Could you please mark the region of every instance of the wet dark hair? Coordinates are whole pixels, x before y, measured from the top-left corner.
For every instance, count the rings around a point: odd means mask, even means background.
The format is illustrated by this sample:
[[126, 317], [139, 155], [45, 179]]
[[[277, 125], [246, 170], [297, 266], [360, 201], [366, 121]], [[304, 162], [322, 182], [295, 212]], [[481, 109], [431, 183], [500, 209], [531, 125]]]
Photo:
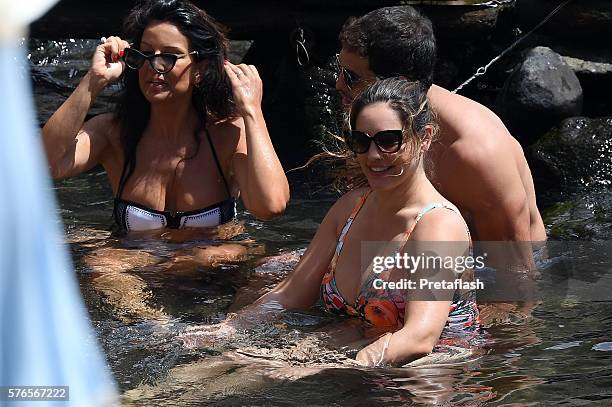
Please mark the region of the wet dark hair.
[[[205, 126], [208, 115], [215, 120], [219, 120], [231, 117], [234, 113], [230, 83], [224, 72], [223, 64], [227, 56], [228, 44], [224, 29], [215, 22], [207, 13], [188, 1], [182, 0], [147, 0], [139, 3], [132, 9], [124, 21], [123, 38], [138, 48], [145, 28], [153, 21], [167, 22], [176, 26], [180, 32], [188, 38], [190, 51], [198, 51], [194, 58], [196, 62], [207, 61], [207, 66], [199, 86], [194, 87], [192, 101], [201, 122], [201, 127]], [[125, 160], [116, 197], [120, 198], [126, 183], [136, 167], [136, 151], [150, 118], [150, 105], [139, 88], [138, 70], [126, 69], [121, 82], [122, 87], [115, 110], [116, 117], [119, 121], [121, 130], [121, 140], [124, 150]], [[190, 158], [196, 155], [200, 145], [199, 130], [194, 135], [197, 148]]]
[[[418, 158], [417, 152], [425, 140], [426, 135], [425, 126], [431, 126], [433, 131], [431, 138], [433, 143], [438, 133], [437, 117], [427, 98], [427, 87], [420, 82], [411, 82], [402, 77], [393, 77], [374, 82], [362, 90], [353, 101], [345, 117], [343, 128], [343, 133], [355, 128], [358, 117], [365, 107], [377, 103], [385, 103], [398, 114], [404, 129], [404, 140], [413, 158]], [[323, 158], [335, 161], [341, 160], [345, 165], [336, 175], [335, 186], [339, 190], [359, 188], [367, 185], [367, 179], [362, 172], [355, 154], [349, 150], [343, 138], [334, 135], [335, 144], [323, 145], [324, 152], [312, 158], [310, 162]], [[433, 170], [431, 161], [425, 159], [424, 164], [427, 173], [431, 174]]]
[[368, 59], [370, 68], [377, 77], [385, 78], [397, 76], [403, 76], [412, 81], [420, 81], [428, 88], [433, 84], [433, 74], [436, 62], [436, 43], [431, 21], [411, 6], [397, 6], [377, 9], [359, 18], [351, 18], [346, 21], [339, 36], [342, 46], [350, 51]]

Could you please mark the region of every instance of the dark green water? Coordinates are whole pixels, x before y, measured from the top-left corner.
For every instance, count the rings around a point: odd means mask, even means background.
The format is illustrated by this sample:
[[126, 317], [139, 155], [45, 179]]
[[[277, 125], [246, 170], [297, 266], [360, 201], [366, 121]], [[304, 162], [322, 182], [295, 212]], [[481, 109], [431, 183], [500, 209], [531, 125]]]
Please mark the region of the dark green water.
[[[561, 254], [542, 264], [542, 273], [557, 277], [541, 281], [542, 301], [534, 310], [531, 317], [493, 325], [488, 331], [490, 339], [481, 352], [460, 362], [416, 368], [390, 369], [363, 369], [343, 365], [341, 355], [354, 356], [354, 348], [333, 349], [327, 341], [338, 323], [318, 310], [285, 315], [280, 321], [260, 326], [231, 341], [220, 340], [200, 350], [185, 349], [177, 337], [189, 327], [222, 320], [233, 302], [256, 297], [259, 289], [271, 286], [291, 269], [290, 260], [258, 268], [258, 260], [266, 256], [299, 251], [305, 248], [333, 200], [333, 196], [311, 198], [301, 191], [295, 192], [285, 215], [276, 220], [262, 223], [241, 212], [239, 219], [254, 242], [247, 245], [251, 254], [248, 262], [207, 268], [188, 261], [192, 249], [211, 243], [201, 239], [120, 239], [110, 236], [112, 201], [105, 174], [96, 171], [55, 184], [61, 213], [80, 284], [94, 327], [128, 405], [193, 405], [409, 405], [414, 404], [485, 405], [553, 405], [612, 404], [612, 303], [610, 295], [596, 298], [568, 293], [569, 278], [563, 272]], [[78, 42], [61, 44], [44, 43], [31, 59], [38, 64], [40, 55], [55, 55], [35, 68], [48, 76], [34, 88], [42, 122], [63, 99], [66, 87], [77, 80], [94, 43]], [[560, 240], [572, 240], [581, 236], [575, 225], [591, 230], [590, 241], [609, 236], [611, 208], [609, 191], [605, 190], [557, 207], [547, 218], [547, 227]], [[588, 256], [587, 264], [597, 265], [597, 270], [584, 270], [584, 284], [600, 294], [612, 288], [610, 253], [602, 249], [597, 253], [569, 253], [577, 258]], [[233, 351], [249, 345], [259, 350], [274, 349], [278, 352], [273, 358], [251, 358]], [[298, 345], [304, 351], [298, 357], [291, 353]], [[103, 98], [95, 109], [105, 109]], [[580, 212], [580, 222], [575, 222], [575, 212]]]

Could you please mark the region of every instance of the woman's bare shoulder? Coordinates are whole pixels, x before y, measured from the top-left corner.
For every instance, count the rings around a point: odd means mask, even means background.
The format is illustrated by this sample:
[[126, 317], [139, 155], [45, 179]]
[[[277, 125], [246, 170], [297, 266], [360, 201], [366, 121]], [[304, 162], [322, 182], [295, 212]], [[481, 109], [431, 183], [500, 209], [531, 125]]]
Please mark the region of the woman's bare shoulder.
[[341, 217], [347, 218], [359, 202], [360, 200], [368, 190], [367, 186], [351, 190], [347, 192], [339, 198], [332, 208], [332, 210], [335, 210], [337, 215]]
[[431, 241], [445, 241], [450, 242], [469, 241], [469, 237], [466, 224], [461, 214], [455, 211], [444, 208], [436, 208], [426, 213], [420, 220], [414, 230], [411, 237], [412, 240]]

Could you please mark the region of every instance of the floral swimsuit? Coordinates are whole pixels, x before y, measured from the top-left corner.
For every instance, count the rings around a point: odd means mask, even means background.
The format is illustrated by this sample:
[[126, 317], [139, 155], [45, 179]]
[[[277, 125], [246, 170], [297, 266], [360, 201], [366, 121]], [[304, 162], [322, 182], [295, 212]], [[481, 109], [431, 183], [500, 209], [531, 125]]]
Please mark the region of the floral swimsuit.
[[[404, 297], [389, 290], [368, 290], [367, 287], [372, 287], [372, 282], [377, 276], [371, 275], [361, 287], [360, 292], [354, 304], [349, 304], [338, 290], [335, 277], [336, 264], [343, 248], [344, 240], [355, 218], [362, 207], [371, 191], [368, 190], [361, 198], [349, 217], [339, 236], [335, 252], [328, 269], [323, 278], [320, 290], [322, 300], [327, 311], [341, 315], [360, 317], [368, 326], [394, 331], [402, 328], [404, 323], [405, 303]], [[439, 344], [443, 343], [446, 338], [461, 336], [478, 332], [480, 327], [478, 310], [475, 299], [475, 292], [471, 290], [461, 294], [456, 290], [450, 307], [448, 319], [443, 331]], [[415, 222], [406, 236], [407, 240], [422, 216], [435, 208], [445, 208], [458, 213], [457, 209], [449, 203], [434, 203], [422, 209], [417, 216]], [[384, 273], [379, 276], [384, 277]]]

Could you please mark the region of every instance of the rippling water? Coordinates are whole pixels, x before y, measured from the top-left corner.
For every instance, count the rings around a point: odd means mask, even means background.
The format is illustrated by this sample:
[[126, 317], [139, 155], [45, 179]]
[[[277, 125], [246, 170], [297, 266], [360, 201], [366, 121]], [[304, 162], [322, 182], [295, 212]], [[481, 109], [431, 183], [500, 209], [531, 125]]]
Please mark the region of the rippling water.
[[[401, 369], [362, 369], [347, 362], [357, 349], [336, 344], [338, 335], [350, 335], [355, 328], [349, 323], [338, 327], [335, 321], [316, 309], [306, 313], [288, 313], [279, 321], [263, 324], [229, 341], [220, 340], [198, 350], [186, 349], [177, 337], [190, 327], [222, 320], [234, 302], [248, 303], [285, 275], [311, 238], [334, 197], [312, 199], [297, 191], [283, 217], [263, 224], [241, 211], [239, 220], [252, 240], [243, 243], [249, 252], [249, 261], [239, 264], [223, 264], [213, 268], [200, 265], [191, 256], [197, 248], [212, 244], [210, 239], [164, 236], [157, 240], [116, 238], [109, 233], [112, 207], [111, 194], [104, 172], [94, 171], [56, 184], [55, 188], [77, 274], [96, 332], [128, 405], [372, 405], [449, 404], [470, 406], [479, 404], [508, 405], [514, 403], [576, 405], [594, 402], [603, 405], [612, 405], [612, 303], [608, 300], [568, 295], [561, 255], [549, 259], [542, 272], [559, 278], [545, 280], [541, 285], [543, 300], [530, 317], [497, 324], [488, 329], [490, 341], [479, 353], [458, 361]], [[39, 117], [42, 123], [76, 83], [85, 68], [95, 41], [33, 42], [31, 56]], [[590, 240], [606, 239], [612, 219], [609, 190], [602, 191], [568, 205], [561, 203], [548, 214], [547, 227], [560, 240], [574, 240], [586, 228], [591, 230]], [[600, 268], [586, 284], [612, 293], [610, 253], [600, 252], [589, 259]], [[290, 253], [282, 260], [261, 265], [267, 256]], [[103, 98], [95, 108], [103, 110], [107, 101]], [[582, 223], [574, 221], [578, 211]]]
[[[318, 311], [288, 314], [278, 323], [261, 326], [230, 342], [220, 341], [200, 350], [186, 350], [177, 336], [188, 327], [220, 320], [238, 295], [245, 301], [255, 298], [259, 288], [270, 286], [291, 269], [291, 260], [258, 268], [257, 260], [263, 256], [304, 249], [332, 200], [294, 199], [285, 216], [266, 225], [243, 214], [241, 220], [259, 247], [246, 264], [207, 269], [193, 264], [185, 266], [187, 273], [173, 271], [167, 262], [187, 249], [204, 244], [197, 240], [179, 243], [168, 241], [143, 242], [112, 238], [107, 230], [110, 222], [111, 203], [104, 173], [93, 173], [58, 183], [57, 190], [81, 286], [98, 334], [117, 380], [127, 399], [137, 405], [199, 405], [206, 404], [235, 405], [276, 403], [357, 405], [450, 402], [457, 405], [475, 405], [483, 402], [502, 405], [517, 402], [561, 402], [573, 405], [585, 400], [610, 402], [612, 378], [612, 337], [609, 332], [612, 303], [573, 298], [553, 283], [543, 283], [544, 301], [534, 310], [532, 318], [498, 324], [489, 329], [490, 343], [483, 349], [484, 355], [476, 355], [461, 362], [407, 369], [361, 369], [343, 363], [342, 357], [354, 356], [355, 349], [331, 347], [328, 341], [332, 327], [329, 317]], [[109, 248], [126, 252], [111, 256], [111, 263], [104, 263], [107, 271], [116, 267], [132, 279], [99, 281], [100, 274], [90, 267], [92, 253]], [[129, 301], [119, 301], [108, 293], [109, 289], [126, 292]], [[600, 259], [609, 271], [611, 263], [608, 255]], [[612, 283], [599, 279], [596, 283], [612, 289]], [[555, 273], [553, 257], [545, 272]]]

